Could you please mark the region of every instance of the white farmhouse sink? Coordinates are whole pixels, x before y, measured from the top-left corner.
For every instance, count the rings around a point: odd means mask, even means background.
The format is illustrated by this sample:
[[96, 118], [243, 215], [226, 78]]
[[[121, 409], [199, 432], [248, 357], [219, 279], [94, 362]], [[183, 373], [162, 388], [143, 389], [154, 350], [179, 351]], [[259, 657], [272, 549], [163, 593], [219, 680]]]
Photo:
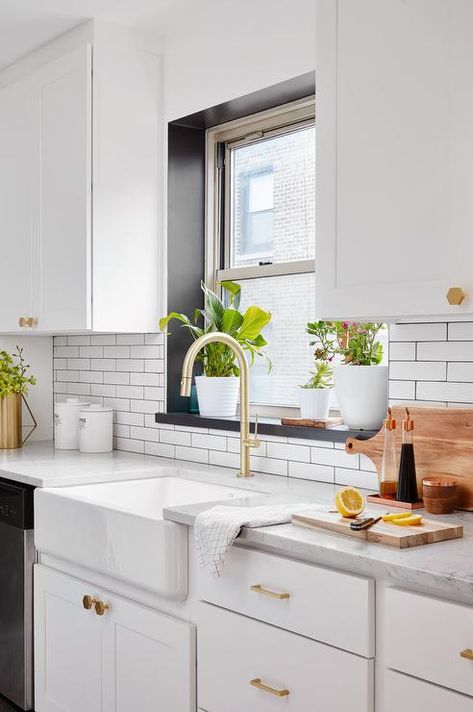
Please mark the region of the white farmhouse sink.
[[163, 508], [175, 505], [222, 501], [245, 497], [245, 490], [187, 480], [170, 476], [157, 478], [78, 486], [35, 490], [35, 541], [38, 551], [49, 554], [152, 591], [168, 599], [183, 600], [187, 596], [188, 572], [187, 527], [163, 519]]

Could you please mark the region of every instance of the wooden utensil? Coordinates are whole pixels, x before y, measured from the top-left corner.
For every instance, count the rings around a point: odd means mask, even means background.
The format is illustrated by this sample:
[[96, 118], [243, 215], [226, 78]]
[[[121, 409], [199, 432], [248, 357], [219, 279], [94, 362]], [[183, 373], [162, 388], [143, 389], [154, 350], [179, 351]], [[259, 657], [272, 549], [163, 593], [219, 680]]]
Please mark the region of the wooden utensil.
[[402, 549], [463, 537], [463, 525], [434, 521], [423, 519], [421, 525], [402, 527], [381, 520], [366, 530], [356, 531], [350, 528], [352, 520], [343, 518], [338, 514], [314, 511], [314, 513], [306, 512], [302, 514], [292, 514], [292, 523], [298, 526], [320, 529], [360, 539], [369, 542], [383, 544]]
[[[432, 473], [454, 477], [458, 484], [457, 508], [473, 512], [473, 409], [447, 408], [435, 408], [419, 406], [409, 406], [411, 416], [415, 421], [415, 428], [414, 448], [416, 464], [419, 498], [422, 498], [422, 479]], [[348, 438], [346, 442], [346, 451], [351, 454], [364, 454], [372, 460], [379, 474], [382, 458], [384, 434], [381, 430], [376, 436], [367, 440], [359, 440], [355, 438]], [[394, 406], [392, 409], [393, 417], [402, 418], [405, 411], [404, 406]], [[400, 449], [400, 430], [397, 436]]]

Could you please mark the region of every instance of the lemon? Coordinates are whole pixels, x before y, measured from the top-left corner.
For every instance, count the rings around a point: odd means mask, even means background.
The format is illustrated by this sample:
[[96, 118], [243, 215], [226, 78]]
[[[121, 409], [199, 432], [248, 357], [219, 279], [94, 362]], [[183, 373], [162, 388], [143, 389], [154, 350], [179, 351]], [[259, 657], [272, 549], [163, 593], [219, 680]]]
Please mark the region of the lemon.
[[337, 510], [343, 517], [352, 518], [357, 516], [362, 513], [365, 507], [365, 499], [359, 491], [358, 489], [351, 487], [347, 487], [337, 491], [335, 498], [335, 506]]

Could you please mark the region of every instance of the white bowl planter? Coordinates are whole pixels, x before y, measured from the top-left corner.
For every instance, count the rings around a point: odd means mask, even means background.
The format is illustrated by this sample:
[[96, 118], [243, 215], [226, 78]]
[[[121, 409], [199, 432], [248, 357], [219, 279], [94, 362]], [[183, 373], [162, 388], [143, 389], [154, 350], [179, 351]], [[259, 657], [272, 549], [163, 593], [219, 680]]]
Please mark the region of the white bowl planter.
[[334, 379], [337, 398], [343, 420], [348, 427], [356, 429], [376, 430], [380, 428], [386, 413], [388, 401], [388, 366], [364, 366], [339, 365], [334, 367]]
[[235, 376], [223, 377], [209, 377], [202, 375], [195, 378], [200, 415], [208, 417], [230, 417], [235, 416], [238, 398], [239, 386], [239, 378]]
[[331, 389], [326, 389], [304, 388], [300, 387], [299, 392], [300, 410], [301, 418], [305, 419], [318, 420], [328, 418], [329, 410], [329, 405]]

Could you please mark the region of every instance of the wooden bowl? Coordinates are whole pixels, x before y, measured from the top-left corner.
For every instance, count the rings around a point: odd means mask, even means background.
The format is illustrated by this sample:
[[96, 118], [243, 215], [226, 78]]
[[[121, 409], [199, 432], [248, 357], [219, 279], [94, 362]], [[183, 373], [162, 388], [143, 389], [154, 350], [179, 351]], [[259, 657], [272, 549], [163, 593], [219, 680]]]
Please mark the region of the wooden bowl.
[[434, 514], [448, 514], [453, 512], [457, 501], [458, 489], [458, 484], [455, 479], [443, 475], [423, 477], [422, 486], [424, 506], [427, 512]]

